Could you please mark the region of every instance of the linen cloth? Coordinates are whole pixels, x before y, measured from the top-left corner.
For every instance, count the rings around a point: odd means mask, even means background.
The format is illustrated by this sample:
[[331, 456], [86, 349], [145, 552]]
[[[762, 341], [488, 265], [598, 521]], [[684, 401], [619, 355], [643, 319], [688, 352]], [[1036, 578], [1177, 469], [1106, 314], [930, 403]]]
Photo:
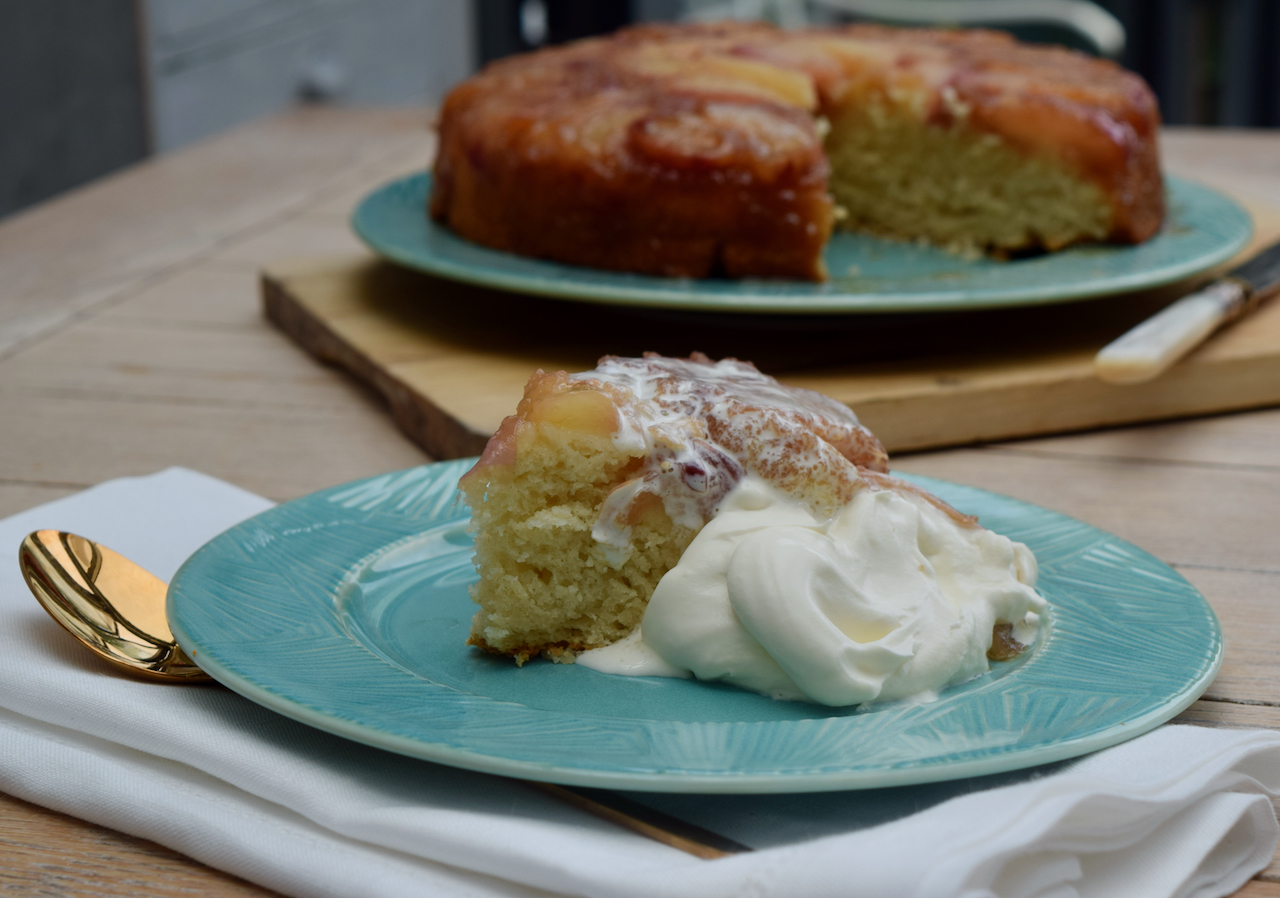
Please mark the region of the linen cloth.
[[[161, 844], [285, 894], [301, 896], [520, 896], [558, 894], [620, 898], [660, 896], [940, 896], [1031, 898], [1082, 896], [1214, 896], [1232, 893], [1271, 860], [1280, 831], [1268, 796], [1280, 789], [1280, 733], [1169, 726], [1082, 760], [1016, 775], [926, 786], [809, 796], [648, 796], [651, 804], [697, 815], [697, 823], [748, 843], [773, 846], [719, 860], [704, 861], [605, 823], [514, 780], [444, 767], [362, 746], [278, 716], [221, 687], [165, 686], [118, 675], [65, 634], [37, 605], [13, 562], [0, 572], [0, 790]], [[119, 479], [0, 521], [0, 544], [14, 549], [29, 531], [54, 527], [95, 538], [168, 580], [188, 555], [222, 530], [270, 506], [266, 500], [196, 472], [174, 468], [148, 477]], [[770, 829], [783, 837], [755, 839]]]

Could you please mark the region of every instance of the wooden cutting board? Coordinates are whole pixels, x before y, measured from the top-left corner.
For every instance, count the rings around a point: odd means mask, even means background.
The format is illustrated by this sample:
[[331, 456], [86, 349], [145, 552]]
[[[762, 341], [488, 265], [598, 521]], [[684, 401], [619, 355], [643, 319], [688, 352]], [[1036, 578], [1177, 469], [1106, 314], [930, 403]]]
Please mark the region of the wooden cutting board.
[[[1195, 285], [1194, 281], [1146, 292], [1036, 308], [955, 313], [812, 318], [705, 314], [619, 308], [530, 297], [453, 283], [364, 256], [344, 259], [298, 260], [271, 265], [261, 275], [267, 317], [320, 360], [343, 367], [385, 397], [400, 428], [438, 460], [476, 454], [505, 415], [512, 413], [534, 368], [585, 370], [604, 354], [637, 355], [647, 350], [681, 356], [693, 351], [748, 359], [786, 383], [816, 389], [849, 404], [893, 453], [1280, 404], [1280, 299], [1226, 330], [1162, 377], [1144, 385], [1118, 386], [1100, 382], [1092, 374], [1092, 357], [1100, 347]], [[1280, 211], [1251, 208], [1257, 229], [1248, 254], [1280, 237]]]

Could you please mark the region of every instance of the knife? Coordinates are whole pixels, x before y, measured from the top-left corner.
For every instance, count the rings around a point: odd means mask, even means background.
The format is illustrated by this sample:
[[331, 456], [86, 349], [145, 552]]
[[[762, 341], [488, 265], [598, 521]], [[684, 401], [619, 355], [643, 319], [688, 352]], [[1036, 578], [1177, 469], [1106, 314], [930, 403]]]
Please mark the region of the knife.
[[1280, 291], [1280, 242], [1277, 242], [1200, 290], [1183, 297], [1104, 347], [1094, 359], [1095, 374], [1102, 380], [1119, 384], [1133, 384], [1153, 379], [1201, 343], [1218, 328], [1251, 312], [1265, 299]]

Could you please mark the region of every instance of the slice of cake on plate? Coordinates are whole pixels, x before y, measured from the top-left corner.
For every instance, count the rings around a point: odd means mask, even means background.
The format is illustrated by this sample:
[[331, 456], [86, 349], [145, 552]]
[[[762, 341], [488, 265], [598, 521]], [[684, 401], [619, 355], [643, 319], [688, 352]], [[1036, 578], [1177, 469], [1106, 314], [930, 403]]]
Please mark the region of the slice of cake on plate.
[[887, 453], [845, 405], [811, 391], [785, 387], [747, 363], [731, 359], [715, 362], [696, 354], [691, 359], [606, 357], [593, 372], [534, 374], [514, 415], [506, 419], [460, 487], [472, 512], [479, 580], [471, 592], [479, 608], [469, 642], [522, 663], [537, 654], [568, 662], [587, 651], [593, 668], [724, 680], [770, 695], [844, 705], [924, 693], [986, 671], [988, 655], [1007, 659], [1033, 640], [1043, 601], [1034, 591], [1035, 560], [1025, 547], [992, 533], [928, 493], [888, 474]]

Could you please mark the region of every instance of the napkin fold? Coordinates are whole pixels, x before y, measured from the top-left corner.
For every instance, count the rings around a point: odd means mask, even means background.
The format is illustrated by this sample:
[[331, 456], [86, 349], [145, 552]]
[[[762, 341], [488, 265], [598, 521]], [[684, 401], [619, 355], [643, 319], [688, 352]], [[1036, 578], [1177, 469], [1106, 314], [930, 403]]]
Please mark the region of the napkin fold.
[[[0, 573], [0, 790], [171, 847], [198, 860], [292, 896], [518, 896], [562, 894], [613, 898], [830, 895], [1044, 898], [1075, 896], [1214, 896], [1230, 894], [1270, 862], [1280, 833], [1269, 797], [1280, 791], [1280, 733], [1169, 726], [1078, 761], [1012, 775], [928, 786], [807, 796], [633, 796], [761, 850], [707, 862], [614, 827], [514, 780], [445, 767], [359, 745], [278, 716], [221, 687], [170, 687], [119, 676], [72, 640], [35, 604], [14, 562]], [[116, 480], [0, 521], [0, 544], [15, 549], [27, 532], [50, 527], [97, 539], [167, 579], [200, 544], [271, 503], [221, 481], [187, 470], [171, 469], [149, 477]]]

